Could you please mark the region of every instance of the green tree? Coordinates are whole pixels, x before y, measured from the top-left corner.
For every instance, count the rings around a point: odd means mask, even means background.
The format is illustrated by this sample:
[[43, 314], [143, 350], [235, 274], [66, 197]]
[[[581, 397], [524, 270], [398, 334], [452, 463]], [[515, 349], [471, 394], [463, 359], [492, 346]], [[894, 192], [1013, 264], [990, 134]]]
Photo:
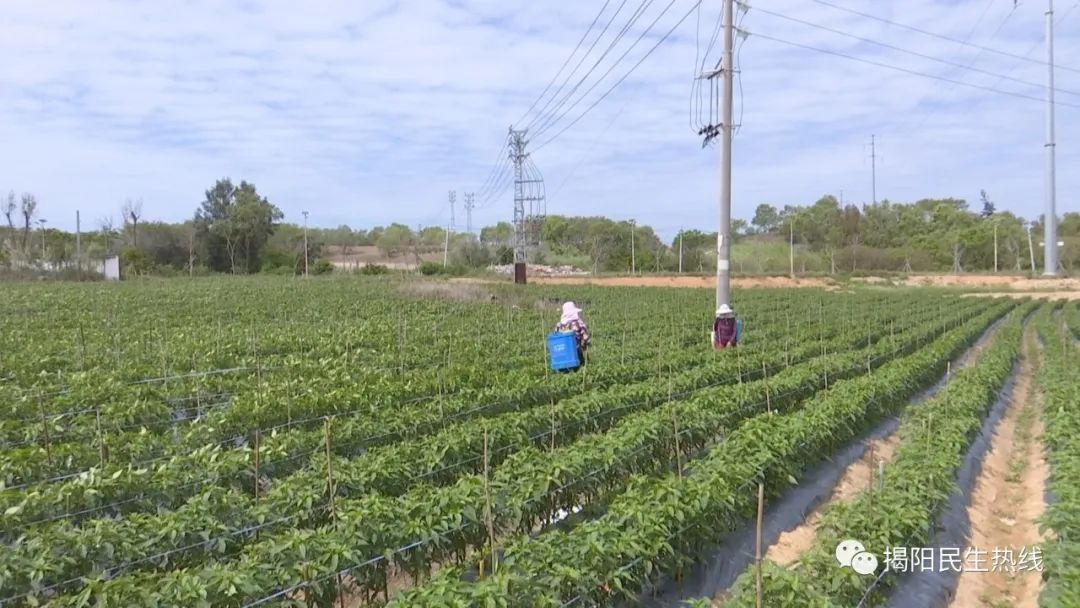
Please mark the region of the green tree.
[[260, 269], [263, 249], [283, 216], [282, 212], [265, 198], [259, 195], [254, 184], [243, 181], [237, 187], [227, 178], [220, 180], [205, 193], [205, 199], [195, 216], [197, 236], [209, 267], [214, 270], [236, 273], [245, 272], [256, 272]]
[[768, 234], [777, 232], [780, 226], [781, 220], [780, 214], [775, 207], [769, 204], [763, 203], [757, 206], [754, 216], [751, 221], [756, 231], [761, 234]]
[[380, 251], [388, 258], [406, 252], [415, 245], [413, 233], [409, 227], [398, 223], [394, 223], [382, 230], [378, 237], [376, 244]]

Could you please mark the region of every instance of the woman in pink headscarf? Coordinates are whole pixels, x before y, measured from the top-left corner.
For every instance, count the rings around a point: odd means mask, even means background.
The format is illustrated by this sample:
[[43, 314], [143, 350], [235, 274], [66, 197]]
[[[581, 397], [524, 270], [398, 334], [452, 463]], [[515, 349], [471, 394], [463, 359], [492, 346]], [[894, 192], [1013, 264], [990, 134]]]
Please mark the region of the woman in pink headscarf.
[[562, 316], [555, 330], [557, 332], [575, 333], [578, 350], [579, 360], [583, 366], [586, 360], [585, 355], [590, 344], [591, 336], [588, 327], [580, 315], [582, 311], [571, 300], [562, 304]]

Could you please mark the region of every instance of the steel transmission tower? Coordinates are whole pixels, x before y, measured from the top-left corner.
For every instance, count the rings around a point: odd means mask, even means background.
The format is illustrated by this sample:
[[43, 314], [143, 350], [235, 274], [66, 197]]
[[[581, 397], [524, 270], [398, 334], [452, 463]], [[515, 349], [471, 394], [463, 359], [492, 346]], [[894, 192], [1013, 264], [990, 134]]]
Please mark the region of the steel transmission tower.
[[444, 254], [443, 266], [446, 267], [448, 264], [448, 253], [451, 235], [455, 228], [455, 214], [456, 192], [457, 191], [451, 190], [448, 193], [448, 199], [450, 207], [450, 217], [445, 235]]
[[527, 130], [516, 130], [511, 127], [508, 134], [509, 156], [514, 168], [514, 277], [515, 283], [524, 284], [526, 280], [526, 268], [529, 248], [539, 245], [541, 231], [546, 214], [545, 189], [542, 176], [526, 151], [528, 143]]
[[472, 234], [472, 212], [475, 207], [475, 193], [471, 192], [464, 193], [464, 206], [466, 213], [466, 234]]

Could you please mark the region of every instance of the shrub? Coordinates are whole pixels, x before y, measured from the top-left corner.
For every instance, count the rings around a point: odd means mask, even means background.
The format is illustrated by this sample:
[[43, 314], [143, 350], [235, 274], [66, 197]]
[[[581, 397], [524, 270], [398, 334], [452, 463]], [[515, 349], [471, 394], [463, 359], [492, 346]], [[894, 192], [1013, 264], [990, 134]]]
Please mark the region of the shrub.
[[381, 275], [389, 274], [389, 269], [387, 266], [378, 264], [366, 264], [366, 265], [359, 267], [356, 272], [357, 274], [370, 276]]
[[455, 263], [444, 266], [438, 262], [426, 262], [420, 265], [419, 270], [420, 274], [427, 276], [463, 276], [469, 273], [469, 269], [460, 263]]
[[312, 268], [311, 272], [316, 275], [320, 275], [329, 274], [333, 272], [335, 268], [334, 264], [325, 258], [321, 258], [316, 260]]

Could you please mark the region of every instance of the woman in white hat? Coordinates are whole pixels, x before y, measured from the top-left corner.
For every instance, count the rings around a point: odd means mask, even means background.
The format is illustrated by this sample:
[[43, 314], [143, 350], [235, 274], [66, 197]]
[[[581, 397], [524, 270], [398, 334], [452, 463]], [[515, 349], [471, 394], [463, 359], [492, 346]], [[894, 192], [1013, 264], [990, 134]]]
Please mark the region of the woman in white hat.
[[737, 338], [737, 324], [733, 309], [727, 304], [723, 304], [716, 310], [716, 319], [714, 323], [713, 334], [714, 345], [717, 349], [736, 346]]
[[562, 315], [559, 322], [556, 327], [555, 332], [571, 332], [575, 334], [578, 350], [578, 356], [582, 366], [584, 365], [586, 360], [585, 356], [591, 340], [591, 336], [588, 327], [580, 315], [582, 311], [571, 301], [567, 301], [562, 306]]

